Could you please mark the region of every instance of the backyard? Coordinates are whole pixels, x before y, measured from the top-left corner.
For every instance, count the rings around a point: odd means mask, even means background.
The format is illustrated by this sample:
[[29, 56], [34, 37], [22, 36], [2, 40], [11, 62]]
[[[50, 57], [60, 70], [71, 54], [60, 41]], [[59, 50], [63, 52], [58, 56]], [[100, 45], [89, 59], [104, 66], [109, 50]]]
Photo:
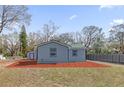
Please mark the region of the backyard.
[[0, 62], [0, 86], [3, 87], [40, 87], [64, 87], [80, 87], [111, 87], [118, 86], [116, 87], [123, 86], [124, 86], [124, 66], [122, 65], [108, 64], [112, 66], [110, 67], [101, 67], [97, 68], [97, 67], [92, 68], [88, 67], [87, 68], [79, 67], [81, 68], [76, 67], [70, 68], [68, 67], [64, 68], [7, 68], [5, 67], [11, 63]]

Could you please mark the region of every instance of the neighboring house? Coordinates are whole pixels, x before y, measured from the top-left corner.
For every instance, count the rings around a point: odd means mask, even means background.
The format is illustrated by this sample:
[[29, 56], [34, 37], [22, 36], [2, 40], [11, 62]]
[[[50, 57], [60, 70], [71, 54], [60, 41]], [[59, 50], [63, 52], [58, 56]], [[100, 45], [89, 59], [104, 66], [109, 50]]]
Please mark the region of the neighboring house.
[[57, 41], [51, 41], [43, 43], [39, 45], [38, 45], [36, 50], [35, 51], [37, 52], [31, 52], [35, 54], [33, 55], [36, 55], [36, 58], [32, 58], [35, 59], [37, 60], [37, 63], [55, 63], [70, 62], [80, 62], [85, 61], [85, 50], [81, 45], [77, 44], [69, 45], [62, 43], [61, 43]]

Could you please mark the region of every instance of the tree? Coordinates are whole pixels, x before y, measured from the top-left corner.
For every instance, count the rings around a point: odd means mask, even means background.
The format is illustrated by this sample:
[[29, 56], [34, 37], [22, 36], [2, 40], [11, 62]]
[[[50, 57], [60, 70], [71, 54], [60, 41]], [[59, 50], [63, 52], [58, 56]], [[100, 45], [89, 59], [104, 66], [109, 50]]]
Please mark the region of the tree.
[[[19, 34], [16, 32], [11, 33], [6, 35], [3, 35], [4, 39], [3, 37], [3, 43], [4, 41], [3, 45], [7, 52], [12, 56], [17, 55], [17, 54], [19, 51]], [[5, 50], [4, 49], [4, 51], [5, 51]]]
[[118, 24], [120, 25], [115, 25], [111, 27], [110, 32], [110, 34], [109, 39], [112, 44], [117, 44], [115, 45], [117, 46], [112, 48], [119, 49], [120, 52], [123, 53], [124, 53], [124, 24]]
[[73, 39], [75, 43], [78, 43], [83, 45], [83, 39], [82, 32], [77, 32], [73, 33]]
[[50, 41], [51, 40], [55, 38], [56, 34], [56, 32], [59, 28], [60, 27], [56, 26], [54, 22], [50, 21], [49, 22], [49, 23], [43, 25], [41, 30], [37, 32], [33, 32], [29, 33], [28, 38], [27, 37], [28, 43], [27, 42], [28, 46], [28, 51], [34, 50], [35, 46], [41, 43]]
[[93, 47], [93, 51], [94, 50], [96, 54], [98, 54], [102, 53], [102, 49], [104, 46], [104, 40], [103, 42], [104, 37], [100, 36], [102, 37], [97, 37], [92, 47]]
[[83, 44], [85, 48], [89, 48], [92, 44], [93, 46], [93, 44], [99, 35], [101, 35], [102, 28], [100, 28], [96, 26], [88, 26], [84, 27], [81, 31], [80, 34], [77, 34], [80, 36], [80, 40], [82, 41], [79, 41]]
[[41, 38], [42, 34], [39, 32], [31, 32], [28, 34], [27, 41], [28, 41], [27, 44], [27, 51], [32, 51], [36, 45], [37, 45], [43, 42], [42, 40], [42, 36]]
[[27, 47], [27, 36], [25, 27], [24, 24], [21, 28], [20, 37], [20, 48], [21, 52], [25, 58], [26, 54], [27, 49], [26, 51]]
[[54, 22], [50, 21], [49, 22], [48, 24], [44, 24], [42, 28], [42, 34], [41, 32], [42, 36], [42, 40], [43, 42], [47, 42], [54, 38], [56, 32], [59, 28], [60, 27], [56, 26]]
[[3, 46], [3, 35], [0, 35], [0, 54], [2, 54]]
[[23, 24], [29, 24], [30, 22], [31, 15], [29, 15], [27, 11], [29, 9], [25, 6], [18, 5], [16, 6], [12, 5], [14, 6], [7, 5], [3, 5], [1, 6], [0, 7], [0, 33], [5, 29], [3, 28], [8, 29], [17, 28], [19, 26]]
[[71, 33], [63, 33], [55, 37], [55, 41], [56, 40], [63, 43], [70, 44], [74, 43], [73, 34]]

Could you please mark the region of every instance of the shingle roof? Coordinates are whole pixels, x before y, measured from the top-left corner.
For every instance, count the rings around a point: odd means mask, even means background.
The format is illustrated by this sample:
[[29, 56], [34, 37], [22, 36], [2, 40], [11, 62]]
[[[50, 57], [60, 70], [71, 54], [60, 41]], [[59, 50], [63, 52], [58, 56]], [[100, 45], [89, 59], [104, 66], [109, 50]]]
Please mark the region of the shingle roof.
[[78, 48], [82, 48], [84, 47], [80, 44], [71, 44], [71, 48], [78, 49]]
[[39, 46], [53, 42], [56, 43], [63, 45], [71, 49], [79, 49], [84, 47], [80, 44], [68, 44], [60, 42], [55, 40], [50, 40], [52, 41], [45, 42], [38, 45]]
[[71, 46], [65, 43], [62, 43], [58, 41], [54, 40], [50, 40], [52, 41], [45, 42], [38, 45], [39, 46], [40, 46], [50, 43], [57, 43], [64, 46], [69, 47]]

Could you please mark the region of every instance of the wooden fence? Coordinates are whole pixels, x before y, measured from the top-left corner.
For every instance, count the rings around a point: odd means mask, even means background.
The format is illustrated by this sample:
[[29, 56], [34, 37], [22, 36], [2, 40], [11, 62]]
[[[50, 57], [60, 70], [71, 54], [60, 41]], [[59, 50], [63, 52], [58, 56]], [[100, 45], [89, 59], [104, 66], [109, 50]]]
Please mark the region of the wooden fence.
[[87, 55], [86, 56], [87, 61], [88, 60], [101, 61], [115, 63], [124, 63], [124, 54], [103, 54], [105, 55], [101, 54], [89, 54]]

